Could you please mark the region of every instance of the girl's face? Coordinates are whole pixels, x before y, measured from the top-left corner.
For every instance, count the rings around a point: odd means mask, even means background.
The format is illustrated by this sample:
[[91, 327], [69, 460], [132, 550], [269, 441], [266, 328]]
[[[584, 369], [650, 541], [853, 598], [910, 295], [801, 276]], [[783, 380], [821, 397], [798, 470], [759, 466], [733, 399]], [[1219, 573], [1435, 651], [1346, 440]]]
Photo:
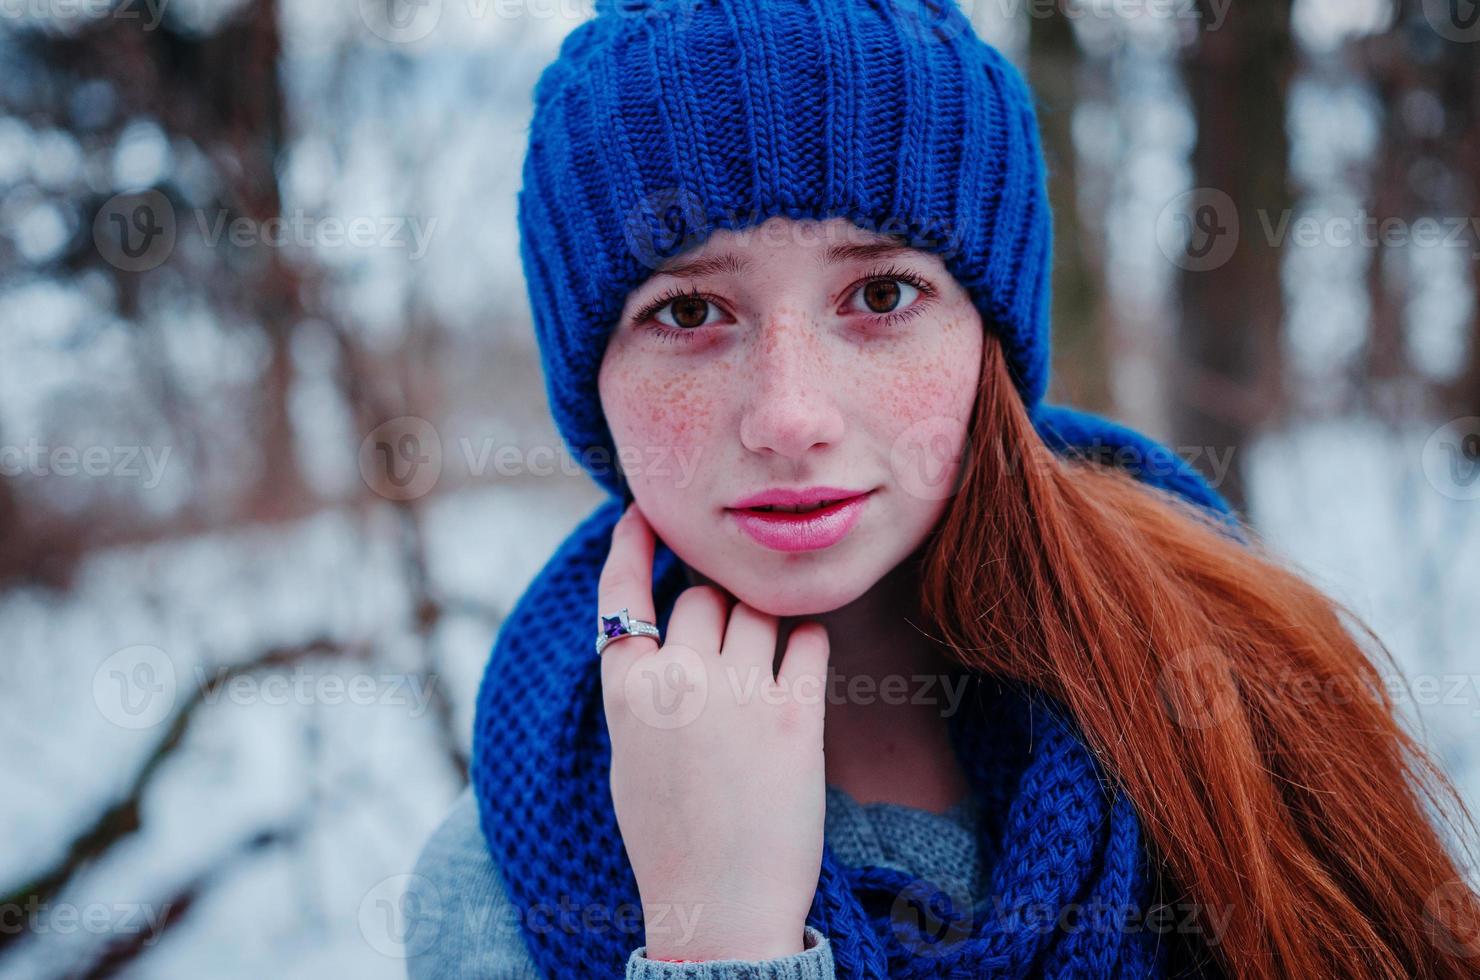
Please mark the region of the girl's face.
[[[698, 247], [674, 257], [628, 296], [598, 373], [601, 402], [635, 499], [656, 532], [683, 562], [760, 611], [779, 616], [816, 615], [834, 610], [861, 596], [922, 544], [950, 501], [981, 370], [983, 326], [969, 296], [936, 255], [905, 247], [841, 218], [820, 222], [777, 217], [739, 232], [717, 230]], [[813, 514], [755, 514], [747, 501], [760, 493], [818, 489], [808, 496], [857, 498]]]

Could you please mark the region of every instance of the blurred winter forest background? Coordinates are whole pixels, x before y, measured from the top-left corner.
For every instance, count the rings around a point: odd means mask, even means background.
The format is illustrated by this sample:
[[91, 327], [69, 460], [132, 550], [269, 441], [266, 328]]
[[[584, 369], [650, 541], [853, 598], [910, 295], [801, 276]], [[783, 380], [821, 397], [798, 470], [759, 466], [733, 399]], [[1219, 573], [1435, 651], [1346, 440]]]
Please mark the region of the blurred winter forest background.
[[[513, 210], [533, 83], [565, 34], [590, 12], [588, 0], [0, 0], [0, 705], [0, 976], [402, 976], [396, 908], [417, 851], [465, 780], [476, 681], [501, 618], [557, 543], [600, 499], [550, 424], [519, 265]], [[1197, 464], [1283, 552], [1373, 625], [1402, 663], [1410, 715], [1475, 807], [1480, 800], [1480, 335], [1480, 8], [1471, 0], [966, 0], [977, 29], [1026, 68], [1040, 98], [1057, 223], [1054, 400], [1099, 410], [1143, 429]]]

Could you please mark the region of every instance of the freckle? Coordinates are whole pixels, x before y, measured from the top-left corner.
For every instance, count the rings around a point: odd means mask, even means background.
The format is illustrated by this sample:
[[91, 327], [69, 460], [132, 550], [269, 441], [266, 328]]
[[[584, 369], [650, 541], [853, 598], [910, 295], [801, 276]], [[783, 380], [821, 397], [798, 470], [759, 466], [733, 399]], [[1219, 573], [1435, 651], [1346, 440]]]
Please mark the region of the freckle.
[[648, 424], [653, 432], [658, 432], [679, 441], [690, 432], [699, 409], [701, 389], [697, 379], [688, 376], [668, 377], [662, 383], [647, 377], [642, 379], [635, 394], [635, 400], [644, 409]]

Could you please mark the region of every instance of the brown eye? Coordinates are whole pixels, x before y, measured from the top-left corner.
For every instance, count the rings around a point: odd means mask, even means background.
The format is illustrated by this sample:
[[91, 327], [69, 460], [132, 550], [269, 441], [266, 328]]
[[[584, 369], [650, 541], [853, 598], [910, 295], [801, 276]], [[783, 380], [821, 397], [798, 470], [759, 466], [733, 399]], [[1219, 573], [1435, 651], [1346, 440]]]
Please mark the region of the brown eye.
[[874, 279], [865, 284], [863, 291], [865, 302], [871, 311], [877, 313], [884, 313], [891, 312], [898, 304], [901, 293], [898, 282], [891, 279]]
[[926, 298], [934, 295], [935, 291], [928, 283], [906, 272], [877, 272], [862, 281], [850, 293], [845, 312], [852, 311], [878, 318], [871, 322], [891, 325], [920, 311]]
[[707, 300], [697, 296], [680, 296], [673, 300], [657, 313], [657, 319], [668, 326], [684, 329], [691, 329], [703, 326], [707, 321], [712, 306]]

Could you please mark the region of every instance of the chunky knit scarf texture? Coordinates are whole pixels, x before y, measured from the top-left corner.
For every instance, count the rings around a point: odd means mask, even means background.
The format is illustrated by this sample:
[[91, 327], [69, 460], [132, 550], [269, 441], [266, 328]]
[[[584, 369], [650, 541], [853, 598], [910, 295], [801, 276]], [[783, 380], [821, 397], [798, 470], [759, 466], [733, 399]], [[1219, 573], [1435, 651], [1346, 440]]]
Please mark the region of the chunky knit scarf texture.
[[[960, 711], [951, 717], [953, 743], [982, 806], [982, 852], [992, 864], [991, 893], [968, 908], [947, 885], [918, 881], [888, 867], [845, 867], [826, 844], [809, 923], [830, 937], [839, 977], [1147, 977], [1165, 975], [1166, 935], [1136, 925], [1152, 900], [1153, 876], [1140, 824], [1129, 800], [1115, 790], [1060, 705], [1036, 692], [974, 675]], [[478, 696], [471, 773], [484, 834], [521, 918], [524, 939], [536, 964], [549, 977], [616, 977], [642, 938], [638, 888], [624, 850], [609, 791], [611, 753], [594, 650], [598, 578], [623, 501], [613, 496], [573, 530], [523, 595], [497, 638]], [[1058, 453], [1100, 454], [1126, 462], [1141, 479], [1226, 516], [1226, 504], [1181, 458], [1135, 432], [1090, 414], [1044, 404], [1033, 415], [1041, 436]], [[654, 598], [664, 630], [675, 598], [687, 583], [682, 564], [660, 540], [655, 557]]]

